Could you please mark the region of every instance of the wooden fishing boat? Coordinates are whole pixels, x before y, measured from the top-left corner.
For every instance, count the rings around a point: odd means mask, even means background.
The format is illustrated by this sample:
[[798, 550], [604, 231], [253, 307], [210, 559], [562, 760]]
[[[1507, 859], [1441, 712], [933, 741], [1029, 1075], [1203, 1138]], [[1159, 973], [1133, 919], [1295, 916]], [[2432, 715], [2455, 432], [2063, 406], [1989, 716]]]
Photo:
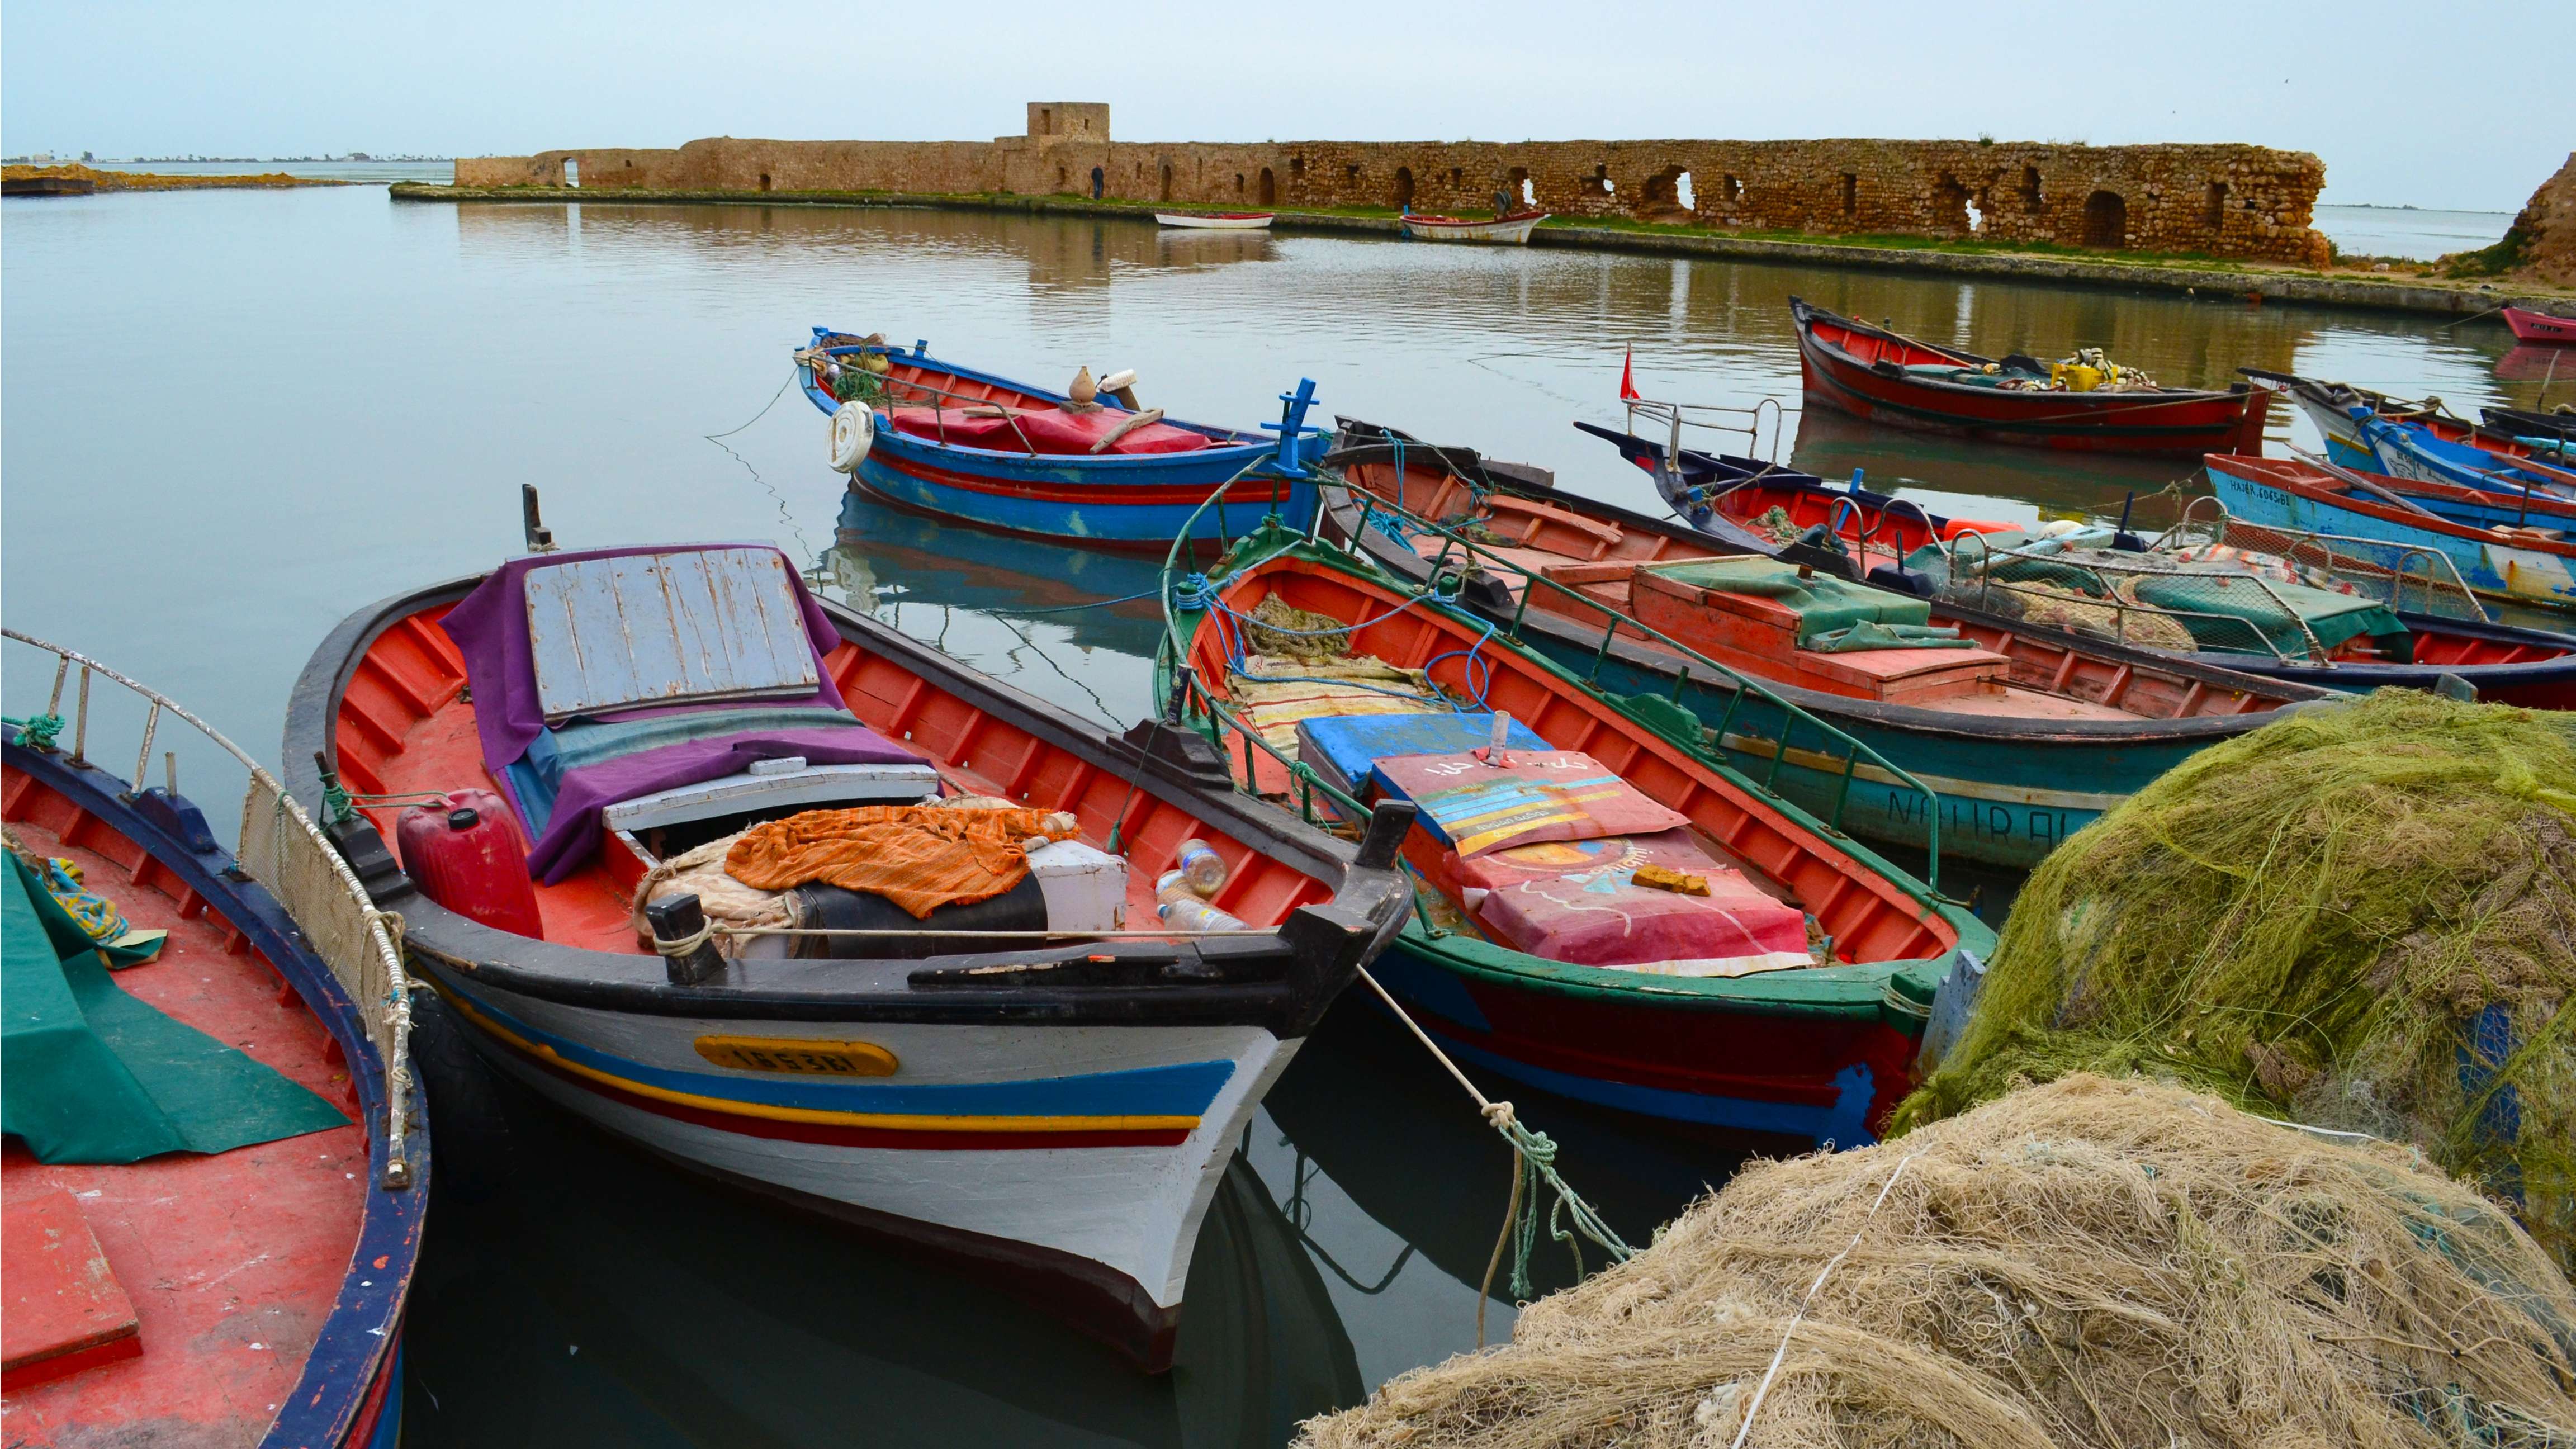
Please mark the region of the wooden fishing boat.
[[[2440, 397], [2404, 400], [2366, 388], [2258, 369], [2241, 369], [2257, 387], [2289, 396], [2327, 440], [2327, 462], [2346, 468], [2507, 492], [2515, 491], [2527, 481], [2549, 492], [2576, 482], [2576, 476], [2551, 467], [2540, 451], [2503, 429], [2473, 424], [2452, 414]], [[2528, 480], [2513, 471], [2528, 463], [2541, 469]], [[2246, 456], [2260, 456], [2262, 449], [2236, 450]]]
[[2240, 383], [2221, 391], [2168, 388], [2074, 391], [2051, 388], [2051, 365], [2020, 356], [1997, 360], [1929, 343], [1838, 315], [1792, 296], [1790, 305], [1799, 343], [1804, 394], [1808, 403], [1894, 426], [2025, 446], [2122, 453], [2181, 454], [2260, 449], [2269, 395]]
[[[1383, 795], [1403, 794], [1425, 807], [1403, 844], [1422, 902], [1373, 973], [1413, 1018], [1458, 1059], [1561, 1095], [1719, 1132], [1850, 1146], [1870, 1141], [1914, 1080], [1913, 1060], [1936, 991], [1961, 959], [1989, 953], [1994, 936], [1964, 908], [1703, 752], [1696, 718], [1658, 698], [1616, 701], [1479, 618], [1412, 590], [1341, 549], [1284, 531], [1239, 548], [1237, 565], [1174, 598], [1161, 670], [1205, 703], [1200, 722], [1239, 764], [1238, 783], [1289, 813], [1355, 814]], [[1245, 671], [1246, 624], [1273, 601], [1333, 622], [1351, 657], [1413, 671], [1480, 712], [1387, 716], [1363, 694], [1285, 702], [1298, 718], [1295, 756], [1270, 740], [1283, 722], [1256, 696], [1275, 681]], [[1469, 795], [1489, 787], [1556, 803], [1461, 813], [1420, 779], [1464, 773]], [[1495, 715], [1509, 714], [1504, 760], [1419, 746], [1442, 733], [1487, 738]], [[1704, 883], [1706, 897], [1659, 893], [1632, 880], [1638, 866], [1676, 861]], [[1343, 756], [1384, 728], [1396, 752]], [[1810, 738], [1831, 749], [1832, 732], [1809, 721]]]
[[[402, 913], [412, 958], [495, 1064], [569, 1112], [701, 1172], [974, 1266], [1158, 1370], [1168, 1365], [1193, 1243], [1217, 1178], [1252, 1112], [1325, 1007], [1397, 926], [1408, 899], [1390, 865], [1405, 811], [1353, 848], [1234, 796], [1204, 740], [1160, 722], [1117, 736], [990, 679], [872, 619], [814, 600], [774, 548], [681, 545], [536, 555], [362, 608], [325, 639], [299, 681], [288, 714], [286, 758], [326, 761], [363, 805], [339, 828], [380, 906]], [[883, 891], [806, 882], [725, 932], [737, 955], [709, 944], [713, 906], [645, 879], [694, 847], [763, 821], [831, 822], [807, 811], [961, 793], [1074, 816], [1072, 839], [1047, 834], [1005, 894], [899, 905]], [[1226, 866], [1213, 906], [1242, 924], [1210, 935], [1154, 927], [1154, 880], [1194, 836]], [[483, 789], [507, 833], [478, 876], [452, 865], [441, 831], [491, 829], [440, 804], [398, 825], [391, 797], [457, 799]], [[854, 869], [889, 853], [873, 848], [841, 856]], [[399, 864], [382, 841], [409, 831]]]
[[[2358, 587], [2380, 601], [2406, 635], [2402, 643], [2385, 633], [2388, 617], [2371, 620], [2384, 632], [2355, 634], [2324, 650], [2279, 629], [2250, 630], [2217, 622], [2224, 617], [2277, 621], [2269, 598], [2183, 608], [2180, 617], [2200, 648], [2160, 630], [2127, 641], [2158, 655], [2282, 682], [2349, 693], [2384, 687], [2434, 688], [2449, 674], [2476, 688], [2481, 698], [2536, 707], [2569, 708], [2576, 670], [2568, 639], [2552, 632], [2494, 623], [2474, 601], [2475, 580], [2433, 560], [2403, 537], [2294, 524], [2273, 510], [2245, 511], [2232, 505], [2212, 526], [2238, 545], [2332, 574], [2339, 590]], [[2021, 624], [2031, 622], [2024, 600], [1994, 595], [1980, 579], [1976, 593], [1940, 593], [1947, 566], [1926, 571], [1925, 549], [1982, 559], [1986, 552], [2029, 543], [2012, 524], [1947, 518], [1905, 500], [1745, 458], [1685, 450], [1677, 466], [1667, 466], [1663, 444], [1588, 423], [1575, 426], [1611, 442], [1649, 474], [1676, 515], [1726, 545], [1779, 555], [1789, 540], [1820, 526], [1837, 537], [1856, 577], [1886, 588], [1940, 598], [1944, 608], [2019, 610]], [[2065, 622], [2086, 632], [2123, 631], [2137, 616], [2125, 606], [2108, 616], [2057, 610]], [[2146, 539], [2106, 538], [2122, 548], [2147, 549]]]
[[2436, 549], [2478, 595], [2519, 604], [2576, 609], [2576, 503], [2534, 495], [2505, 495], [2464, 487], [2323, 468], [2303, 462], [2231, 455], [2212, 455], [2206, 462], [2213, 485], [2232, 515], [2249, 521]]
[[1210, 544], [1249, 530], [1270, 510], [1301, 516], [1314, 505], [1311, 481], [1296, 475], [1294, 458], [1311, 383], [1286, 398], [1279, 438], [1171, 420], [1136, 406], [1132, 386], [1083, 400], [934, 359], [921, 342], [906, 350], [817, 327], [812, 344], [796, 353], [803, 390], [851, 445], [835, 457], [857, 486], [893, 506], [1015, 534], [1160, 554], [1212, 493], [1226, 489], [1226, 506], [1206, 514]]
[[[390, 1449], [403, 1419], [402, 1330], [431, 1188], [429, 1122], [407, 1068], [408, 1003], [401, 960], [354, 878], [269, 772], [172, 701], [77, 653], [9, 631], [55, 666], [53, 701], [41, 717], [0, 727], [0, 805], [15, 852], [74, 867], [122, 916], [66, 914], [33, 870], [8, 862], [6, 1095], [10, 1141], [0, 1156], [0, 1245], [8, 1292], [0, 1382], [11, 1443], [171, 1443]], [[137, 774], [164, 773], [164, 785], [119, 778], [86, 759], [93, 682], [131, 690], [146, 717]], [[217, 843], [209, 818], [175, 787], [179, 752], [202, 759], [210, 745], [249, 775], [237, 856]], [[200, 732], [152, 768], [154, 726], [167, 717]], [[66, 674], [79, 672], [74, 723], [62, 723]]]
[[[2002, 613], [1872, 590], [1831, 575], [1796, 583], [1794, 566], [1686, 527], [1573, 495], [1517, 488], [1392, 431], [1346, 421], [1328, 464], [1349, 486], [1325, 494], [1329, 529], [1407, 584], [1424, 588], [1441, 569], [1473, 569], [1461, 602], [1608, 692], [1679, 698], [1714, 729], [1730, 763], [1820, 815], [1851, 794], [1843, 828], [1877, 843], [1924, 849], [1929, 800], [1889, 773], [1863, 766], [1847, 784], [1839, 761], [1800, 747], [1778, 760], [1785, 712], [1672, 647], [1635, 634], [1603, 644], [1613, 618], [1644, 622], [1716, 663], [1758, 679], [1787, 704], [1852, 735], [1937, 791], [1945, 855], [2028, 869], [2070, 834], [2203, 747], [2259, 728], [2284, 704], [2327, 697], [2325, 691], [2019, 622]], [[1891, 625], [1883, 648], [1817, 648], [1813, 634], [1868, 618]], [[1957, 634], [1944, 648], [1895, 636], [1916, 623]]]
[[[2558, 410], [2547, 412], [2499, 407], [2481, 408], [2481, 417], [2491, 432], [2501, 433], [2527, 443], [2537, 440], [2555, 439], [2562, 443], [2576, 441], [2576, 410], [2562, 403]], [[2565, 449], [2553, 450], [2563, 457]], [[2535, 447], [2535, 452], [2552, 451]]]
[[2530, 309], [2508, 305], [2501, 309], [2505, 321], [2517, 340], [2526, 343], [2576, 345], [2576, 318], [2545, 313]]
[[1263, 212], [1187, 213], [1183, 212], [1156, 212], [1156, 220], [1161, 226], [1169, 228], [1237, 230], [1267, 230], [1271, 225], [1276, 213]]
[[1536, 226], [1548, 218], [1548, 213], [1532, 210], [1482, 220], [1434, 214], [1407, 213], [1398, 218], [1408, 238], [1415, 240], [1504, 245], [1526, 245]]

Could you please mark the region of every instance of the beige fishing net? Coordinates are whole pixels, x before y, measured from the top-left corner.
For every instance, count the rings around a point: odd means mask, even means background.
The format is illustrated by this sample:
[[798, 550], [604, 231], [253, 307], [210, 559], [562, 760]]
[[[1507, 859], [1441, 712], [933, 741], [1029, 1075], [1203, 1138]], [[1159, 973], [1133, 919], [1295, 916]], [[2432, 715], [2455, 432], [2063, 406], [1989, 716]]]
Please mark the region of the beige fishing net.
[[1878, 1148], [1756, 1165], [1676, 1219], [1639, 1258], [1526, 1309], [1511, 1344], [1391, 1380], [1368, 1404], [1305, 1425], [1311, 1446], [1763, 1446], [2100, 1446], [2316, 1449], [2576, 1445], [2576, 1298], [2549, 1260], [2508, 1216], [2401, 1147], [2335, 1139], [2270, 1123], [2173, 1086], [2081, 1075], [2021, 1091]]

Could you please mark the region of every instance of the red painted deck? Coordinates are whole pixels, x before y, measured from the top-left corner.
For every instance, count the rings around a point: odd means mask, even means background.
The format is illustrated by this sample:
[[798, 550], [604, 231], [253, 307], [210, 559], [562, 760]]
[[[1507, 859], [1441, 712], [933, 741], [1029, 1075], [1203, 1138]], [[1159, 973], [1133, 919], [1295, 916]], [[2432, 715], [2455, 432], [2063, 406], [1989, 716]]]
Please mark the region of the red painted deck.
[[[241, 1446], [256, 1443], [301, 1373], [317, 1332], [339, 1296], [364, 1211], [369, 1142], [355, 1124], [208, 1157], [178, 1154], [123, 1166], [47, 1166], [11, 1140], [0, 1154], [0, 1195], [13, 1205], [57, 1190], [69, 1194], [137, 1314], [141, 1354], [0, 1396], [0, 1436], [10, 1445], [120, 1443]], [[116, 973], [119, 986], [164, 1012], [236, 1047], [356, 1114], [348, 1075], [325, 1028], [223, 922], [138, 849], [30, 778], [10, 770], [0, 780], [0, 811], [28, 848], [78, 861], [93, 888], [115, 899], [136, 927], [167, 929], [170, 937], [157, 961]], [[14, 1317], [17, 1257], [12, 1246], [8, 1292]]]
[[[1130, 929], [1151, 929], [1156, 921], [1153, 883], [1185, 838], [1204, 837], [1228, 863], [1230, 875], [1212, 903], [1256, 928], [1276, 925], [1297, 907], [1329, 898], [1330, 887], [1199, 822], [1186, 811], [1129, 788], [1125, 775], [1095, 766], [959, 699], [896, 661], [845, 642], [823, 660], [854, 715], [883, 734], [916, 745], [955, 789], [1075, 813], [1084, 842], [1102, 849], [1123, 808], [1129, 872], [1127, 918]], [[343, 699], [335, 731], [337, 763], [351, 791], [381, 793], [482, 788], [509, 794], [483, 765], [471, 703], [459, 696], [465, 681], [462, 659], [437, 624], [444, 606], [405, 619], [371, 644]], [[643, 953], [630, 921], [631, 890], [642, 869], [614, 870], [613, 839], [589, 865], [553, 885], [535, 885], [546, 941], [594, 950]], [[398, 810], [367, 811], [390, 841]]]

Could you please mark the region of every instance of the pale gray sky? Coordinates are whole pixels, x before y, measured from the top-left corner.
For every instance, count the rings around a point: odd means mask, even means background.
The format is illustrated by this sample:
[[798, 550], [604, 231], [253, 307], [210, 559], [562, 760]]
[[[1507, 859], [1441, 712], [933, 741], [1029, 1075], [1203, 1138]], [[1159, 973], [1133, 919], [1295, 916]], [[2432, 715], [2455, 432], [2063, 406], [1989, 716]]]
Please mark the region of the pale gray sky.
[[2576, 147], [2576, 85], [2563, 84], [2564, 60], [2576, 51], [2576, 5], [2364, 0], [2289, 4], [1639, 3], [1427, 5], [1341, 1], [922, 5], [809, 0], [796, 4], [627, 3], [184, 4], [155, 0], [15, 0], [0, 18], [0, 150], [102, 154], [519, 153], [567, 145], [668, 145], [709, 134], [798, 138], [979, 139], [1019, 130], [1024, 100], [1107, 100], [1118, 136], [1131, 140], [1941, 136], [2118, 142], [2239, 140], [2318, 153], [2328, 163], [2327, 201], [2512, 210]]

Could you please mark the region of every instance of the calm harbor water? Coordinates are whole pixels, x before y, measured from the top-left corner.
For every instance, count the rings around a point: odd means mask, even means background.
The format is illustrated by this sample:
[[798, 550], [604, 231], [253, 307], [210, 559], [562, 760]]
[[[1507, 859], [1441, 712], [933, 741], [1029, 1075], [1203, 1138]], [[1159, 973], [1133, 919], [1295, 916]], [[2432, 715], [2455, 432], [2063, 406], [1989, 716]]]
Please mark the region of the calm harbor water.
[[[2098, 345], [2172, 383], [2224, 383], [2241, 364], [2297, 370], [2473, 406], [2536, 400], [2500, 326], [1832, 270], [1220, 233], [1166, 236], [1141, 223], [879, 210], [393, 204], [371, 187], [275, 193], [146, 194], [8, 203], [0, 272], [0, 607], [11, 626], [87, 650], [186, 701], [254, 753], [273, 760], [287, 691], [312, 646], [342, 614], [419, 580], [481, 569], [518, 547], [518, 485], [538, 483], [558, 539], [574, 547], [675, 538], [769, 538], [815, 564], [824, 588], [1064, 707], [1122, 723], [1146, 711], [1154, 605], [1078, 606], [1153, 588], [1154, 565], [946, 528], [849, 499], [824, 465], [823, 421], [788, 383], [788, 352], [815, 324], [928, 340], [937, 353], [1044, 382], [1132, 366], [1147, 404], [1215, 423], [1274, 419], [1277, 392], [1314, 377], [1324, 409], [1555, 468], [1564, 487], [1651, 510], [1647, 482], [1570, 420], [1616, 423], [1623, 349], [1649, 397], [1786, 409], [1762, 449], [1982, 517], [2097, 516], [2191, 479], [2175, 464], [2064, 459], [1922, 441], [1799, 413], [1789, 294], [1992, 354]], [[1179, 1371], [1150, 1382], [1008, 1299], [682, 1177], [499, 1095], [442, 1102], [441, 1203], [407, 1344], [413, 1444], [1277, 1443], [1299, 1417], [1352, 1401], [1391, 1374], [1474, 1345], [1477, 1295], [1507, 1187], [1507, 1152], [1431, 1065], [1354, 1002], [1300, 1057], [1254, 1127], [1200, 1249]], [[1634, 1241], [1735, 1166], [1731, 1152], [1521, 1093], [1526, 1115], [1565, 1144], [1563, 1167]], [[13, 650], [0, 698], [11, 715], [42, 706], [46, 685]], [[212, 760], [183, 757], [183, 783], [212, 798], [235, 786]], [[2277, 437], [2317, 440], [2282, 408]], [[1572, 1271], [1551, 1247], [1542, 1278]]]

